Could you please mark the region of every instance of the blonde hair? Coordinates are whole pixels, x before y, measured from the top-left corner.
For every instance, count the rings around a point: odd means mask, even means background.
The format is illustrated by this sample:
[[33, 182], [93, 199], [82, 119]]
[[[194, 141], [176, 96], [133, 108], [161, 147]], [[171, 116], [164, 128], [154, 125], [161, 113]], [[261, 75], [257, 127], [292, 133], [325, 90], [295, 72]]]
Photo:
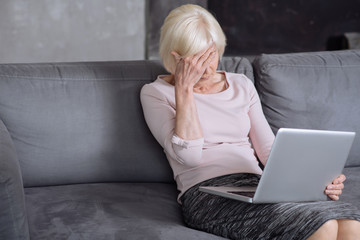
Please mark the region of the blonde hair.
[[171, 53], [171, 51], [177, 52], [180, 56], [185, 57], [191, 56], [209, 47], [212, 42], [215, 42], [220, 58], [221, 58], [224, 52], [226, 44], [226, 38], [219, 24], [212, 14], [205, 9], [199, 6], [191, 4], [186, 4], [172, 10], [166, 18], [161, 29], [160, 44], [159, 54], [167, 71], [174, 74], [176, 63], [174, 57]]

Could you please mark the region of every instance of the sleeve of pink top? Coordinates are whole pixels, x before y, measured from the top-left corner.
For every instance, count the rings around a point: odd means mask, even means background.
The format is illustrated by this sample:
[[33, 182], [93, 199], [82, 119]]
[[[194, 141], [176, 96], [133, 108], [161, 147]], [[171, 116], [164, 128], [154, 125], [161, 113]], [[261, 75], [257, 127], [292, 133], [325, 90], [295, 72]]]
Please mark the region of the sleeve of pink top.
[[166, 153], [170, 155], [172, 159], [175, 159], [178, 163], [192, 167], [197, 166], [201, 164], [202, 149], [204, 142], [203, 138], [192, 140], [183, 140], [174, 133], [176, 111], [169, 103], [162, 93], [151, 85], [146, 85], [142, 88], [140, 96], [144, 114], [144, 116], [150, 130], [155, 138], [164, 149]]
[[249, 79], [249, 87], [250, 101], [249, 116], [251, 125], [249, 134], [252, 144], [257, 155], [262, 164], [265, 165], [269, 155], [275, 137], [263, 113], [259, 96], [252, 82], [251, 83]]

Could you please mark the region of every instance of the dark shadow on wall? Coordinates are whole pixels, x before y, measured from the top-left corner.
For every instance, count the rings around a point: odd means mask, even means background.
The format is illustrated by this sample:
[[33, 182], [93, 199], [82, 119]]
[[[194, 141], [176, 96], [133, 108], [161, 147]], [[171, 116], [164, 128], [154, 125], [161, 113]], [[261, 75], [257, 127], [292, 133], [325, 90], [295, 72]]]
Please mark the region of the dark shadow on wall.
[[228, 40], [226, 55], [254, 55], [262, 53], [278, 53], [332, 50], [347, 49], [345, 34], [351, 32], [360, 32], [360, 0], [334, 1], [322, 0], [308, 1], [296, 0], [292, 1], [280, 0], [265, 1], [259, 0], [243, 0], [239, 1], [227, 0], [218, 1], [216, 0], [208, 0], [208, 8], [216, 17], [223, 28]]

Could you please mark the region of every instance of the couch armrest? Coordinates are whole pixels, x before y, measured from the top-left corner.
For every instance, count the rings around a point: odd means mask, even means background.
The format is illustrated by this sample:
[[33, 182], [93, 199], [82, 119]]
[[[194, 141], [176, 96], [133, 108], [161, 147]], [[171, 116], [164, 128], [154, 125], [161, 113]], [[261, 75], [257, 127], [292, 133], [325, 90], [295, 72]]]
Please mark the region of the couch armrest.
[[13, 240], [24, 239], [30, 239], [25, 206], [24, 191], [21, 173], [13, 142], [3, 122], [0, 119], [0, 239], [9, 239]]

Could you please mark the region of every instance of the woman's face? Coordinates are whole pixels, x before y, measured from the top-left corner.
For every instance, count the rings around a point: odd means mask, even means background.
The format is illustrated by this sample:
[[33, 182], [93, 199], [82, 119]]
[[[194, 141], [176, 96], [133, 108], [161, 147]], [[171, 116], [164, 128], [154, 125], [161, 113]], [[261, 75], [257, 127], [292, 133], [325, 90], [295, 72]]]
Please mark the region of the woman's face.
[[217, 69], [219, 61], [219, 57], [218, 52], [217, 50], [215, 53], [215, 55], [209, 66], [207, 67], [204, 73], [201, 78], [201, 80], [207, 80], [215, 76]]

